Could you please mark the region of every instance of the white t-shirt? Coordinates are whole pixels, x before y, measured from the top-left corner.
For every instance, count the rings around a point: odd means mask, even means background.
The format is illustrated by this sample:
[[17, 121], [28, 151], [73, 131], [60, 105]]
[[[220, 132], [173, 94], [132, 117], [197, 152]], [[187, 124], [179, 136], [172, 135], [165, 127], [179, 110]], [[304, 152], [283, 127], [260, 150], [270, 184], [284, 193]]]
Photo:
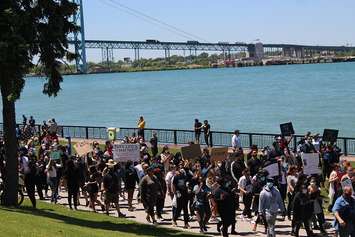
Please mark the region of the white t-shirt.
[[244, 175], [240, 178], [240, 179], [238, 183], [239, 188], [241, 188], [247, 191], [247, 192], [251, 192], [252, 190], [252, 185], [250, 177], [248, 180]]
[[236, 149], [237, 148], [241, 148], [241, 141], [239, 136], [235, 135], [233, 135], [232, 140], [232, 147]]

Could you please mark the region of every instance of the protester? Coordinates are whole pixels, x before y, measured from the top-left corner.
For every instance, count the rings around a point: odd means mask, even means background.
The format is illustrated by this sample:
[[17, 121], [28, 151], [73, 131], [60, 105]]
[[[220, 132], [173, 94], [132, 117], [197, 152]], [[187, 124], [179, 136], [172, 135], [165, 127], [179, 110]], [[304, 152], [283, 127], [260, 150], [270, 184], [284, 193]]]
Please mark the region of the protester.
[[209, 122], [208, 124], [208, 120], [204, 120], [204, 122], [202, 126], [202, 129], [204, 133], [204, 139], [207, 146], [208, 147], [212, 146], [210, 139], [210, 130], [211, 128]]
[[239, 134], [240, 133], [239, 130], [235, 130], [234, 133], [234, 135], [232, 137], [232, 148], [234, 152], [240, 151], [242, 149], [241, 140]]
[[200, 139], [202, 124], [198, 119], [195, 119], [194, 127], [195, 139], [195, 143], [198, 144], [200, 143]]
[[276, 236], [275, 231], [275, 227], [276, 217], [279, 211], [279, 210], [283, 213], [285, 212], [285, 208], [280, 193], [274, 186], [274, 180], [272, 179], [268, 179], [266, 184], [260, 194], [259, 205], [259, 213], [264, 216], [267, 224], [267, 235], [268, 237], [272, 237]]
[[151, 148], [152, 156], [155, 157], [158, 153], [158, 140], [157, 133], [154, 131], [152, 134], [152, 138], [150, 140]]

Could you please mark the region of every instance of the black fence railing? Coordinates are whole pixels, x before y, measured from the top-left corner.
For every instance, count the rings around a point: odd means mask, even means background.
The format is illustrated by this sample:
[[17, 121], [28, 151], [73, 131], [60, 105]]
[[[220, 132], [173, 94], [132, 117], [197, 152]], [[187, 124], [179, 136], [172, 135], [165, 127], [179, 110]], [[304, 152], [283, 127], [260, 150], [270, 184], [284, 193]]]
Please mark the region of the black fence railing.
[[[146, 128], [144, 131], [145, 139], [149, 140], [154, 130], [157, 134], [159, 142], [165, 144], [187, 144], [192, 141], [195, 141], [195, 134], [193, 130], [165, 129], [158, 129]], [[107, 140], [107, 127], [81, 126], [70, 126], [60, 125], [58, 131], [58, 135], [63, 138], [68, 137], [86, 139], [100, 139]], [[280, 134], [252, 133], [240, 133], [242, 148], [248, 148], [252, 145], [256, 145], [260, 148], [272, 145], [275, 136]], [[211, 131], [209, 139], [213, 146], [231, 146], [231, 138], [234, 132]], [[342, 149], [342, 152], [346, 155], [355, 155], [355, 138], [343, 137], [339, 137], [337, 141], [338, 147]], [[132, 136], [133, 133], [138, 134], [138, 128], [124, 128], [119, 128], [116, 135], [117, 139], [122, 139], [126, 136]], [[301, 135], [295, 135], [289, 145], [291, 149], [296, 150], [297, 145], [303, 136]], [[205, 145], [204, 137], [202, 133], [200, 139], [200, 144]], [[41, 125], [36, 125], [37, 134], [41, 132]], [[3, 124], [0, 122], [0, 134], [2, 137], [3, 129]]]

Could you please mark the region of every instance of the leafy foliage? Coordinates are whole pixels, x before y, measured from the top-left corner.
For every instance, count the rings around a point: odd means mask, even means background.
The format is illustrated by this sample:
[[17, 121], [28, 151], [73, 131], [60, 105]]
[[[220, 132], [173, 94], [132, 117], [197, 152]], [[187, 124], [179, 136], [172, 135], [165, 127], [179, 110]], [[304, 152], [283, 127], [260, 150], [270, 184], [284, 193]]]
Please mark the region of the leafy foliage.
[[7, 95], [8, 100], [15, 100], [19, 98], [25, 83], [24, 76], [33, 65], [32, 63], [35, 56], [39, 58], [39, 62], [43, 67], [44, 73], [47, 77], [47, 81], [44, 85], [43, 92], [50, 96], [56, 96], [60, 88], [60, 84], [62, 77], [58, 69], [61, 64], [61, 59], [73, 60], [76, 56], [68, 51], [68, 34], [73, 33], [79, 29], [70, 19], [77, 9], [77, 5], [67, 0], [0, 0], [0, 87], [6, 87]]

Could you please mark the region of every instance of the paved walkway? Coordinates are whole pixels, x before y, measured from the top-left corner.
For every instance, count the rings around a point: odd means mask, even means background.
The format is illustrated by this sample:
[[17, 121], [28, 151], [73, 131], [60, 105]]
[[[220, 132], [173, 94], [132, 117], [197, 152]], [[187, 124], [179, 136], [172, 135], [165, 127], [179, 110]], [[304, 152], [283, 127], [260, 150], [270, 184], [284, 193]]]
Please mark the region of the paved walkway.
[[[266, 236], [264, 232], [264, 225], [258, 225], [256, 233], [252, 231], [252, 224], [248, 221], [244, 221], [240, 219], [240, 211], [237, 211], [237, 221], [236, 230], [238, 233], [238, 235], [229, 235], [232, 236]], [[121, 197], [120, 202], [121, 212], [125, 213], [128, 216], [126, 218], [136, 221], [140, 223], [149, 224], [145, 219], [146, 215], [142, 204], [137, 204], [137, 200], [134, 200], [133, 205], [137, 208], [132, 212], [127, 211], [127, 201]], [[291, 224], [289, 220], [282, 221], [281, 218], [278, 218], [276, 229], [276, 236], [290, 236], [291, 228], [290, 229]], [[164, 213], [163, 216], [164, 220], [158, 224], [167, 228], [172, 228], [171, 215], [171, 201], [167, 196], [165, 203]], [[221, 236], [217, 231], [215, 222], [208, 225], [208, 232], [204, 234], [207, 236]], [[197, 221], [193, 219], [190, 223], [191, 228], [186, 230], [190, 232], [199, 233], [199, 227]], [[69, 208], [67, 204], [67, 192], [61, 192], [60, 194], [62, 198], [58, 202], [59, 204], [67, 206]], [[85, 206], [85, 201], [82, 197], [80, 200], [81, 205], [77, 208], [80, 210], [92, 211], [91, 209]], [[174, 229], [184, 230], [183, 228], [182, 228], [184, 224], [182, 220], [177, 221], [178, 226]], [[115, 210], [111, 208], [110, 213], [111, 216], [118, 216]], [[334, 236], [334, 229], [328, 229], [329, 236]], [[305, 230], [301, 229], [300, 236], [306, 236]], [[103, 213], [100, 207], [96, 207], [98, 213]], [[332, 220], [328, 218], [328, 223]], [[320, 232], [315, 230], [315, 234]], [[136, 194], [133, 196], [136, 197]]]

